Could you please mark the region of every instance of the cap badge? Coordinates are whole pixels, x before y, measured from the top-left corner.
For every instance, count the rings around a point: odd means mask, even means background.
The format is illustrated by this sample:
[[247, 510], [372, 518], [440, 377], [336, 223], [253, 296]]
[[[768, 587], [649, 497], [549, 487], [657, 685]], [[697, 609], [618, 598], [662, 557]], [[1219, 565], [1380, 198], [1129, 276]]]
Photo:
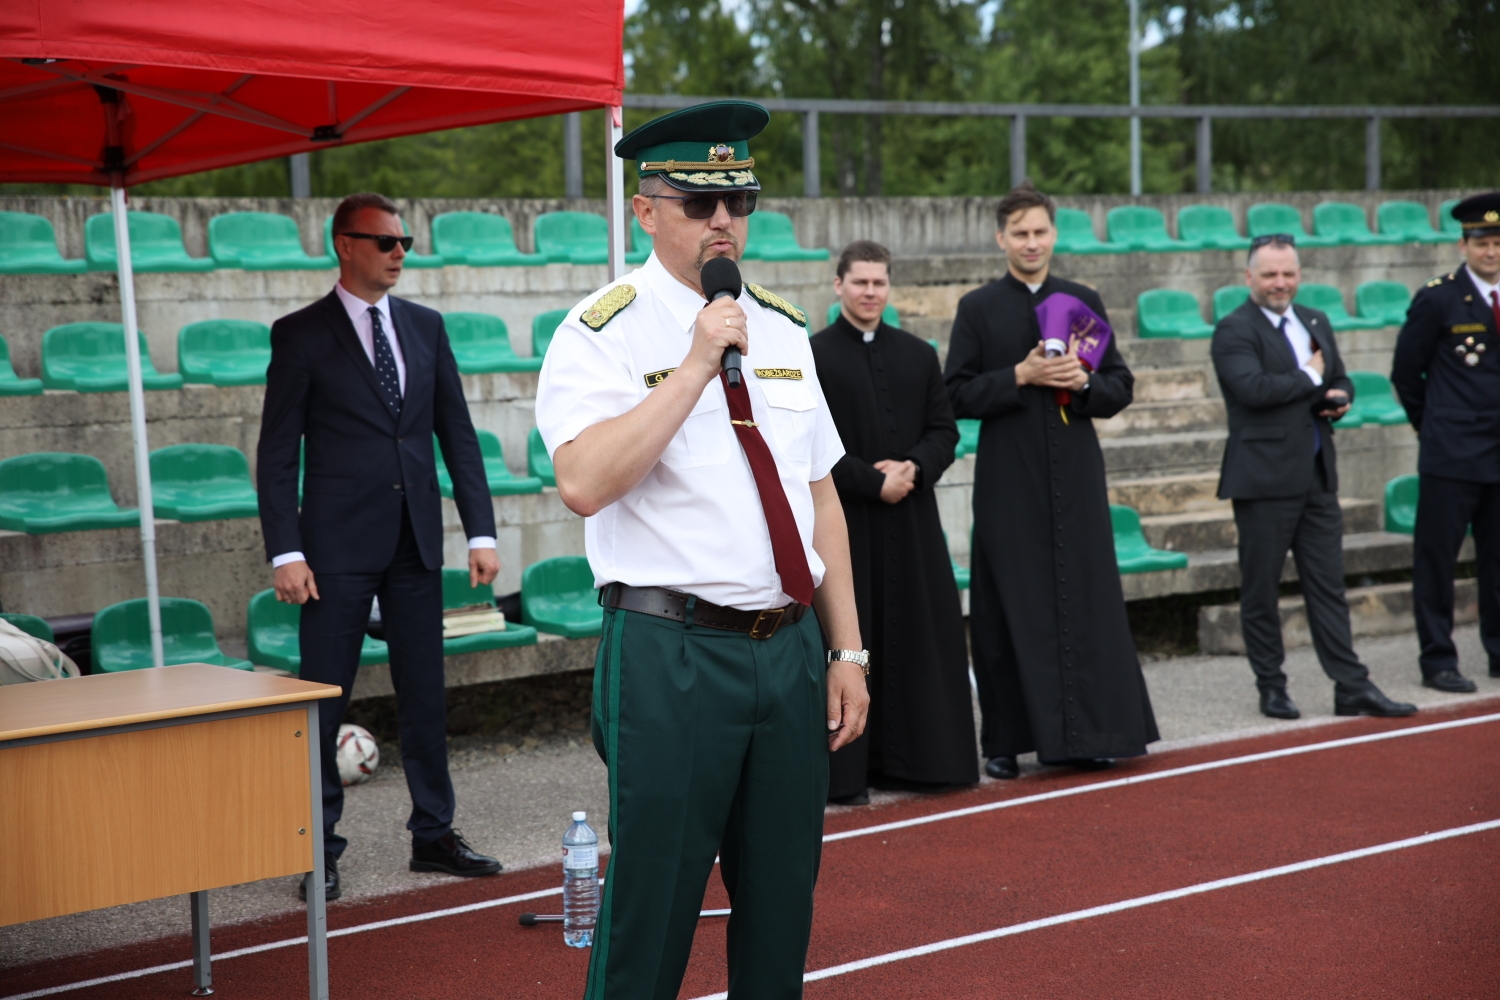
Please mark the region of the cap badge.
[[708, 160], [715, 162], [725, 163], [735, 159], [735, 153], [732, 147], [724, 143], [720, 143], [709, 147], [708, 153]]
[[1484, 221], [1490, 223], [1500, 222], [1500, 213], [1494, 210], [1490, 210], [1484, 214]]

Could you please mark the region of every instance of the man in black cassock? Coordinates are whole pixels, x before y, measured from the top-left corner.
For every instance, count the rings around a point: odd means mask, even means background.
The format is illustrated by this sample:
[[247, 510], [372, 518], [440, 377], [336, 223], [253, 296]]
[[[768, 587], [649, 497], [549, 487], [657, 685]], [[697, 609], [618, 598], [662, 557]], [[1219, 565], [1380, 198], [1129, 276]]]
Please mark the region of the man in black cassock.
[[[1072, 353], [1047, 359], [1040, 340], [1035, 307], [1053, 293], [1070, 293], [1107, 320], [1103, 303], [1091, 288], [1050, 275], [1049, 264], [1056, 236], [1054, 203], [1026, 182], [999, 203], [997, 241], [1007, 256], [1008, 274], [961, 299], [952, 329], [945, 378], [957, 417], [982, 419], [973, 496], [975, 529], [971, 560], [970, 638], [982, 716], [981, 746], [992, 778], [1017, 777], [1016, 755], [1035, 750], [1042, 762], [1105, 767], [1115, 758], [1142, 754], [1159, 736], [1127, 620], [1114, 549], [1103, 458], [1091, 421], [1115, 416], [1132, 401], [1133, 380], [1112, 339], [1097, 371], [1089, 372]], [[1058, 390], [1071, 393], [1069, 402], [1059, 404]]]
[[811, 339], [819, 380], [847, 454], [832, 468], [848, 527], [861, 632], [870, 652], [871, 709], [865, 733], [830, 758], [829, 800], [841, 804], [868, 803], [868, 786], [933, 787], [976, 783], [978, 771], [961, 607], [933, 490], [954, 456], [958, 433], [935, 351], [928, 343], [880, 321], [889, 293], [889, 252], [877, 243], [859, 240], [846, 248], [839, 260], [835, 290], [840, 296], [840, 318]]

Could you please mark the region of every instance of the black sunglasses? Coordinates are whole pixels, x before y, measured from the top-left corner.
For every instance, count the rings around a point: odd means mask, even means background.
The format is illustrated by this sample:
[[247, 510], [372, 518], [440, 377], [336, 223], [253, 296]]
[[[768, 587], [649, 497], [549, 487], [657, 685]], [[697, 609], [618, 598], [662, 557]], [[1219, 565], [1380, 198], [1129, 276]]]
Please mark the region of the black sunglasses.
[[709, 193], [681, 196], [654, 195], [650, 197], [681, 201], [685, 216], [690, 219], [703, 220], [712, 218], [716, 212], [719, 202], [723, 202], [729, 215], [735, 218], [743, 218], [753, 213], [756, 207], [758, 192], [737, 191], [722, 193]]
[[379, 253], [391, 253], [398, 243], [406, 253], [410, 251], [414, 242], [414, 236], [408, 235], [399, 237], [387, 235], [379, 235], [345, 231], [337, 235], [354, 238], [371, 240], [376, 242]]
[[1254, 250], [1267, 245], [1280, 245], [1295, 246], [1295, 237], [1291, 234], [1267, 234], [1254, 237], [1251, 242], [1250, 249]]

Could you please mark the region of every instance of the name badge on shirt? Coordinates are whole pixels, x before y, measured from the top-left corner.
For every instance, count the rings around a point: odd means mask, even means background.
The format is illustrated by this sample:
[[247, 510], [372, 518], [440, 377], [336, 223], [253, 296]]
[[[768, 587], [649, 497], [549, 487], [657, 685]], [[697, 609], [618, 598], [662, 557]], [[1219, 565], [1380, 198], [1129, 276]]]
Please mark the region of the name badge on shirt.
[[776, 379], [803, 380], [803, 374], [801, 369], [781, 368], [756, 368], [753, 373], [760, 379]]
[[1465, 324], [1457, 324], [1451, 327], [1451, 332], [1454, 334], [1484, 333], [1488, 328], [1482, 323], [1467, 323]]
[[667, 378], [676, 368], [671, 368], [647, 374], [643, 377], [647, 388], [653, 388]]

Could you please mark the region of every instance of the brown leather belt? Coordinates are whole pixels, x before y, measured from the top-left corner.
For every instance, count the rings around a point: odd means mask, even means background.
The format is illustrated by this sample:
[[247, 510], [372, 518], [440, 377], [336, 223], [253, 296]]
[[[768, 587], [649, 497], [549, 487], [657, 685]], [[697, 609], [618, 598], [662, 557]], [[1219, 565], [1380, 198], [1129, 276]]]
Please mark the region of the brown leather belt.
[[[693, 625], [747, 633], [753, 639], [770, 639], [779, 628], [801, 621], [809, 608], [794, 601], [782, 607], [753, 611], [728, 608], [698, 598], [693, 610]], [[681, 622], [686, 622], [689, 595], [660, 587], [633, 587], [616, 582], [605, 586], [600, 593], [600, 602], [603, 606], [637, 612]]]

